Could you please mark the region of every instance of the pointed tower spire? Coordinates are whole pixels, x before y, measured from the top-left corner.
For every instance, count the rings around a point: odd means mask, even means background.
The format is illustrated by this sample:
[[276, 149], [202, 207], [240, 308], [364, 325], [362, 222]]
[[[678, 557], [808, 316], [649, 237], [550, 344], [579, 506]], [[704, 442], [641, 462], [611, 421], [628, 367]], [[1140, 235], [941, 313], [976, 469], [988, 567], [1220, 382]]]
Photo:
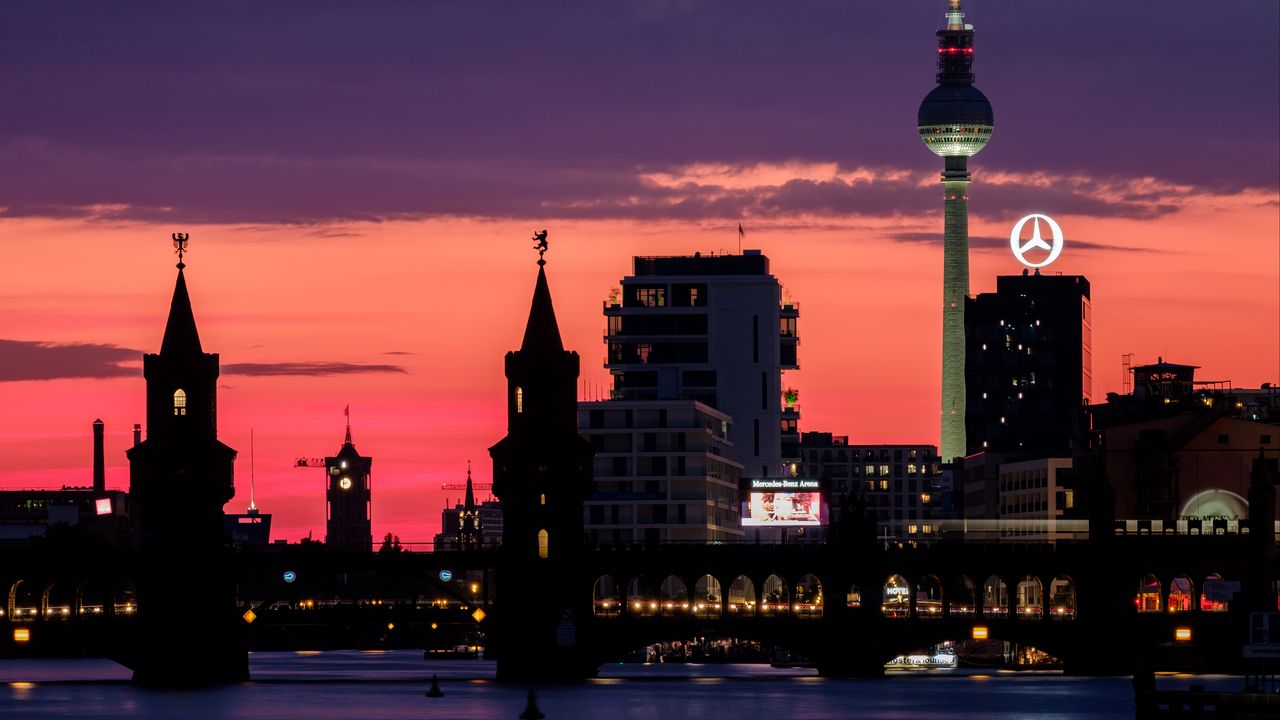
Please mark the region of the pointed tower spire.
[[203, 352], [197, 331], [183, 270], [183, 263], [180, 264], [174, 292], [160, 352], [161, 355], [185, 354], [197, 354]]
[[353, 445], [352, 441], [350, 421], [350, 407], [348, 403], [344, 410], [344, 415], [346, 420], [345, 443], [347, 445]]
[[471, 468], [471, 461], [468, 459], [464, 506], [464, 510], [473, 511], [475, 506]]
[[520, 351], [527, 354], [562, 353], [564, 349], [552, 303], [551, 296], [545, 272], [545, 260], [539, 259], [539, 270], [525, 333]]

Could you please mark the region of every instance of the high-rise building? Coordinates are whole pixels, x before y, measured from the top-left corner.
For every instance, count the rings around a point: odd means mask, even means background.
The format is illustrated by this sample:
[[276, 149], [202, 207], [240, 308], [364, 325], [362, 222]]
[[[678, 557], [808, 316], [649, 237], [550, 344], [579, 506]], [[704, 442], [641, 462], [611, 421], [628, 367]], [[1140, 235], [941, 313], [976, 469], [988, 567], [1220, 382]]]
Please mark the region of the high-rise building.
[[967, 350], [965, 363], [967, 452], [1005, 452], [1028, 457], [1070, 457], [1073, 436], [1084, 420], [1084, 405], [1092, 400], [1091, 306], [1089, 281], [1083, 276], [1049, 276], [1036, 274], [998, 277], [996, 293], [983, 293], [966, 301], [965, 324]]
[[876, 536], [891, 541], [919, 542], [939, 539], [946, 513], [946, 490], [943, 486], [940, 462], [935, 445], [917, 444], [851, 445], [848, 437], [824, 432], [804, 432], [800, 446], [803, 459], [800, 476], [816, 478], [828, 482], [831, 507], [841, 507], [849, 497], [861, 499], [868, 512], [876, 516]]
[[980, 152], [991, 137], [994, 120], [990, 102], [973, 84], [973, 25], [965, 23], [959, 0], [950, 0], [945, 27], [938, 31], [938, 86], [925, 97], [918, 111], [918, 130], [927, 148], [944, 159], [944, 256], [941, 433], [941, 456], [946, 462], [965, 454], [965, 369], [964, 306], [969, 288], [968, 250], [968, 190], [970, 175], [967, 169], [967, 158]]
[[586, 504], [586, 528], [593, 545], [681, 542], [723, 542], [743, 539], [739, 483], [742, 465], [734, 461], [729, 416], [693, 400], [613, 400], [579, 403], [579, 432], [595, 447], [594, 492]]
[[[782, 408], [782, 371], [797, 368], [797, 333], [798, 305], [783, 300], [780, 282], [769, 272], [769, 259], [757, 250], [745, 250], [742, 255], [654, 257], [634, 257], [634, 274], [621, 279], [621, 297], [606, 303], [608, 356], [606, 364], [614, 378], [613, 398], [628, 400], [695, 400], [730, 416], [730, 438], [746, 477], [777, 477], [788, 474], [789, 464], [798, 460], [795, 428], [800, 413]], [[784, 430], [791, 441], [784, 443]]]
[[372, 550], [371, 511], [371, 473], [372, 457], [361, 456], [353, 445], [350, 426], [348, 421], [344, 443], [335, 456], [326, 457], [324, 461], [326, 472], [326, 544], [344, 549], [357, 550]]

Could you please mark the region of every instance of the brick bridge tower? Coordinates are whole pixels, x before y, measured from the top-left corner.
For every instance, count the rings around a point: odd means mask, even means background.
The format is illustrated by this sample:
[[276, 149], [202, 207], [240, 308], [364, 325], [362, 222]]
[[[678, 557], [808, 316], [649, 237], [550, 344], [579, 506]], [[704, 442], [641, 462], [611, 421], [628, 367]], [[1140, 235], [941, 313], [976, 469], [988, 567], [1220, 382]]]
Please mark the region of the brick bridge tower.
[[232, 465], [237, 452], [217, 439], [216, 403], [220, 356], [202, 351], [180, 258], [186, 247], [186, 235], [174, 235], [180, 255], [176, 284], [159, 354], [144, 354], [144, 373], [147, 389], [147, 438], [127, 451], [130, 467], [130, 496], [140, 514], [141, 544], [137, 582], [138, 614], [141, 627], [136, 648], [122, 650], [130, 660], [136, 682], [159, 685], [195, 685], [248, 680], [247, 651], [240, 638], [229, 552], [223, 530], [223, 506], [234, 494]]
[[503, 517], [503, 537], [497, 577], [498, 603], [494, 610], [495, 636], [493, 646], [499, 680], [516, 682], [574, 680], [594, 675], [596, 666], [585, 667], [578, 649], [578, 627], [591, 616], [590, 594], [577, 592], [580, 561], [586, 547], [583, 513], [584, 503], [591, 491], [593, 448], [578, 434], [576, 414], [579, 355], [563, 348], [552, 304], [544, 262], [541, 258], [522, 348], [506, 355], [508, 435], [489, 449], [493, 462], [493, 493], [500, 500]]

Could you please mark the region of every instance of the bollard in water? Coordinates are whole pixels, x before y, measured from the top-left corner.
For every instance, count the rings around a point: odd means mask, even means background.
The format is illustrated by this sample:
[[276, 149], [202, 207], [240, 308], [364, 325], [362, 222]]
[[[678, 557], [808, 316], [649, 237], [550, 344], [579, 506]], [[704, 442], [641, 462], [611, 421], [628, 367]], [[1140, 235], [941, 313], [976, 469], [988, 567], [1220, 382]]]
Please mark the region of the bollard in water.
[[439, 686], [437, 676], [433, 674], [430, 688], [426, 693], [426, 697], [435, 698], [444, 696], [444, 695]]
[[519, 720], [544, 720], [545, 716], [537, 706], [535, 692], [531, 689], [528, 693], [526, 708], [519, 717]]

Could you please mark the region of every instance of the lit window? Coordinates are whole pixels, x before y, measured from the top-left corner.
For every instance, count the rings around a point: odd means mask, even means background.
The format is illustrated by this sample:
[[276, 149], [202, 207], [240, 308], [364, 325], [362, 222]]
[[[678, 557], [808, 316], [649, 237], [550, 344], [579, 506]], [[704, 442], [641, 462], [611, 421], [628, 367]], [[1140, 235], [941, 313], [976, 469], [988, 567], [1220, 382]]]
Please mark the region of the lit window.
[[542, 559], [547, 559], [549, 555], [548, 547], [549, 545], [549, 536], [547, 531], [544, 529], [538, 531], [538, 556]]
[[637, 356], [639, 363], [648, 363], [650, 355], [653, 347], [648, 343], [638, 343], [636, 347]]
[[187, 407], [187, 397], [185, 391], [181, 389], [177, 389], [174, 393], [173, 398], [173, 412], [175, 416], [182, 416], [186, 415]]
[[517, 386], [515, 389], [515, 402], [516, 412], [519, 414], [523, 412], [523, 391], [521, 387]]
[[540, 494], [540, 505], [546, 505], [546, 498], [545, 494]]
[[930, 534], [932, 531], [932, 526], [928, 524], [927, 524], [923, 526], [923, 532], [926, 534]]
[[917, 534], [918, 530], [918, 526], [915, 524], [910, 524], [908, 527], [909, 534]]

